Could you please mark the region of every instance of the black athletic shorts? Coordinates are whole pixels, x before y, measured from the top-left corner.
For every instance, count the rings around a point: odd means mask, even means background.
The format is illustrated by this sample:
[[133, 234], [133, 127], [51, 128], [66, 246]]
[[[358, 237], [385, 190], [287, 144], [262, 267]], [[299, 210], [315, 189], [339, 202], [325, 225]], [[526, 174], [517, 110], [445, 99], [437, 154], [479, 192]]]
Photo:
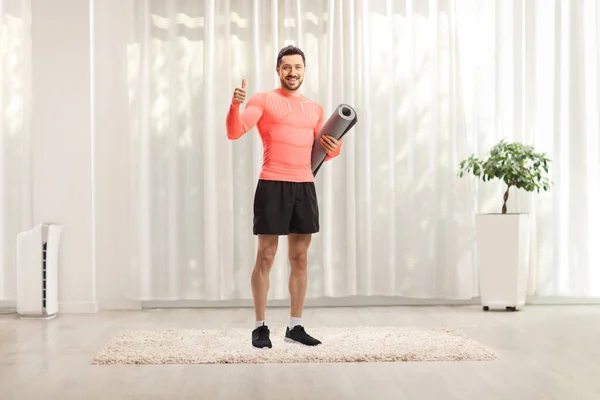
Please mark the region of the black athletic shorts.
[[254, 235], [262, 234], [277, 235], [286, 235], [290, 233], [303, 234], [311, 234], [319, 231], [319, 212], [316, 191], [314, 182], [294, 182], [259, 180], [256, 188], [254, 200], [254, 218], [253, 231]]

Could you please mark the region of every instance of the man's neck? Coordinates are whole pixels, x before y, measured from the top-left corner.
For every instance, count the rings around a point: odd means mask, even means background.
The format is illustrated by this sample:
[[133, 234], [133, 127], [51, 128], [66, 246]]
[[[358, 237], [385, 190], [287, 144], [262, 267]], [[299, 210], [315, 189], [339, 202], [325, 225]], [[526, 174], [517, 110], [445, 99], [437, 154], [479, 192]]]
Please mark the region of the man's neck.
[[301, 96], [298, 89], [294, 90], [290, 90], [284, 87], [285, 86], [280, 86], [280, 90], [285, 93], [291, 96], [297, 96], [295, 97]]

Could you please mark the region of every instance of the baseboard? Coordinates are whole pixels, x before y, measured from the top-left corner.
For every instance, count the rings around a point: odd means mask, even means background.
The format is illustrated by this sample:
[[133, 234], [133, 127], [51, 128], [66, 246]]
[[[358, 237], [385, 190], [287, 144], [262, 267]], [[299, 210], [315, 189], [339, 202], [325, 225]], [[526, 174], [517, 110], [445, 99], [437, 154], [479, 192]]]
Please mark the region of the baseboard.
[[532, 296], [527, 298], [526, 304], [531, 305], [600, 305], [600, 297], [566, 297], [544, 296]]
[[[429, 299], [374, 296], [355, 297], [306, 299], [305, 308], [334, 307], [374, 307], [397, 306], [460, 306], [481, 305], [480, 297], [464, 300], [446, 299]], [[144, 309], [167, 308], [253, 308], [253, 301], [248, 299], [240, 300], [208, 301], [191, 299], [185, 300], [159, 299], [155, 300], [141, 301], [141, 307]], [[531, 296], [527, 298], [526, 305], [600, 305], [600, 298], [554, 297]], [[268, 300], [268, 307], [277, 308], [282, 307], [289, 307], [289, 300]]]
[[[312, 299], [305, 300], [305, 308], [334, 307], [372, 307], [395, 306], [422, 306], [479, 305], [479, 298], [463, 300], [435, 299], [424, 299], [378, 296], [352, 296], [354, 297], [332, 298], [327, 297]], [[160, 299], [156, 300], [141, 301], [141, 305], [143, 309], [164, 308], [249, 308], [253, 307], [252, 299], [214, 301], [196, 300], [193, 299], [183, 300]], [[269, 300], [267, 305], [274, 308], [283, 307], [289, 307], [289, 300], [281, 300]]]
[[[121, 299], [113, 299], [100, 302], [70, 302], [60, 303], [59, 313], [96, 313], [100, 310], [104, 311], [113, 310], [133, 310], [163, 308], [249, 308], [253, 307], [252, 300], [226, 300], [222, 301], [186, 300], [174, 300], [166, 299], [162, 300], [140, 301]], [[480, 305], [480, 298], [465, 300], [431, 299], [416, 299], [396, 297], [358, 297], [307, 299], [304, 305], [308, 308], [329, 307], [356, 307], [401, 306], [453, 306]], [[531, 296], [527, 298], [526, 305], [600, 305], [600, 298], [595, 297], [587, 298], [575, 297]], [[0, 313], [16, 312], [16, 301], [8, 300], [0, 300]], [[269, 300], [268, 307], [289, 307], [289, 300]]]
[[64, 314], [73, 314], [98, 313], [98, 306], [97, 302], [88, 301], [90, 302], [63, 302], [59, 303], [59, 314], [63, 313]]
[[16, 301], [12, 300], [0, 300], [0, 315], [6, 315], [15, 314], [16, 312]]
[[[65, 302], [63, 303], [59, 303], [59, 314], [63, 313], [65, 314], [94, 313], [98, 313], [98, 304], [95, 302]], [[16, 312], [16, 301], [10, 301], [0, 300], [0, 314], [12, 312]]]
[[125, 299], [112, 299], [108, 300], [98, 301], [98, 307], [100, 311], [119, 310], [138, 310], [142, 309], [142, 305], [140, 301]]
[[16, 300], [0, 300], [0, 308], [4, 309], [15, 308], [16, 308]]

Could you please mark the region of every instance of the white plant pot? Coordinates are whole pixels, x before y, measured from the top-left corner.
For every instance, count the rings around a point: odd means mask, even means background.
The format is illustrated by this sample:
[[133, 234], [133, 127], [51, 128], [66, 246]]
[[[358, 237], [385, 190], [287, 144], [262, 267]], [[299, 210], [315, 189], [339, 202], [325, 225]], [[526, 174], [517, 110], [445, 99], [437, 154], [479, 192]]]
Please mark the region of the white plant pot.
[[478, 214], [476, 218], [478, 267], [481, 302], [484, 310], [495, 309], [503, 309], [515, 311], [524, 307], [526, 299], [529, 270], [529, 253], [530, 235], [529, 214]]

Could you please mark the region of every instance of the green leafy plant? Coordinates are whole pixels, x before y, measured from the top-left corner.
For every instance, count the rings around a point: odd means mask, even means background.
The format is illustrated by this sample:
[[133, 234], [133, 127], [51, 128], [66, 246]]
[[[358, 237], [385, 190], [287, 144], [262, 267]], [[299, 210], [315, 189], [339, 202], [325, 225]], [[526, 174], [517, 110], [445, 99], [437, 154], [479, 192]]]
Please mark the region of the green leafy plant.
[[489, 155], [484, 159], [480, 159], [472, 155], [468, 158], [460, 162], [458, 176], [462, 178], [466, 174], [471, 174], [481, 179], [485, 182], [496, 179], [503, 181], [507, 186], [504, 196], [504, 200], [502, 208], [502, 214], [507, 214], [507, 203], [510, 188], [514, 187], [530, 192], [549, 191], [551, 183], [548, 177], [550, 160], [545, 153], [535, 153], [533, 146], [529, 146], [516, 142], [510, 143], [502, 140], [490, 150]]

